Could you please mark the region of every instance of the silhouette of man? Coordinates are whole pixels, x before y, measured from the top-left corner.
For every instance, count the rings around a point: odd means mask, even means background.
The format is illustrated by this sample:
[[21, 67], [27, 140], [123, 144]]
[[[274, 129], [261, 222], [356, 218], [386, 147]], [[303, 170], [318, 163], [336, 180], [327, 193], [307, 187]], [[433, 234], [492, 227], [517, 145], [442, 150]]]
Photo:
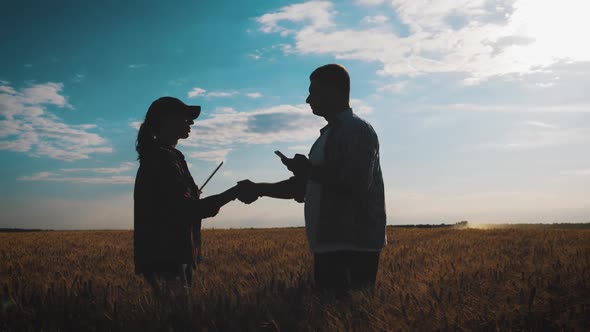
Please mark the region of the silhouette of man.
[[249, 193], [237, 197], [245, 203], [250, 203], [262, 196], [296, 200], [304, 203], [306, 232], [310, 248], [314, 254], [314, 279], [317, 288], [342, 293], [352, 289], [373, 288], [376, 280], [380, 251], [387, 242], [385, 233], [386, 219], [383, 178], [380, 166], [378, 137], [370, 124], [355, 115], [349, 105], [350, 93], [350, 78], [345, 68], [336, 64], [329, 64], [318, 68], [310, 76], [309, 95], [306, 100], [315, 115], [323, 117], [329, 123], [321, 130], [320, 135], [309, 152], [309, 159], [301, 154], [281, 159], [293, 174], [292, 178], [276, 183], [256, 183], [246, 180], [240, 182]]

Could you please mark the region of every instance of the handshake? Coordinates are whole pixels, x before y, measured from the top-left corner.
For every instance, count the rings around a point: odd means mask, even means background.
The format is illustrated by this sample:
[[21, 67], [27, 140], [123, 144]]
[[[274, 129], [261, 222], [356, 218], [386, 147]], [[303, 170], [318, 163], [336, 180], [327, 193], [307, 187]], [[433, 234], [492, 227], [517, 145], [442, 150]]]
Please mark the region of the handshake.
[[[233, 187], [220, 194], [208, 197], [202, 200], [203, 205], [206, 207], [202, 217], [211, 217], [216, 215], [221, 207], [233, 200], [237, 199], [246, 204], [250, 204], [256, 201], [260, 196], [265, 196], [285, 198], [291, 195], [284, 192], [286, 189], [277, 187], [279, 183], [273, 184], [255, 183], [247, 179], [239, 182]], [[281, 155], [281, 161], [296, 177], [305, 178], [309, 175], [311, 169], [311, 165], [308, 159], [304, 156], [300, 154], [296, 154], [293, 159]]]
[[261, 195], [260, 188], [259, 190], [259, 185], [247, 179], [238, 182], [238, 184], [231, 189], [229, 189], [233, 191], [234, 197], [238, 199], [242, 202], [246, 204], [250, 204], [257, 200]]
[[[246, 204], [250, 204], [257, 200], [260, 197], [269, 193], [263, 193], [264, 184], [257, 184], [247, 179], [238, 182], [238, 184], [229, 190], [234, 199], [236, 198]], [[306, 178], [311, 170], [311, 164], [305, 155], [297, 154], [292, 158], [288, 158], [279, 153], [282, 163], [296, 176]], [[264, 191], [268, 191], [268, 189], [264, 189]]]
[[246, 204], [250, 204], [257, 200], [262, 195], [259, 189], [259, 185], [249, 180], [242, 180], [235, 186], [219, 194], [210, 196], [200, 200], [201, 208], [200, 218], [208, 218], [216, 216], [222, 207], [231, 201], [237, 199]]

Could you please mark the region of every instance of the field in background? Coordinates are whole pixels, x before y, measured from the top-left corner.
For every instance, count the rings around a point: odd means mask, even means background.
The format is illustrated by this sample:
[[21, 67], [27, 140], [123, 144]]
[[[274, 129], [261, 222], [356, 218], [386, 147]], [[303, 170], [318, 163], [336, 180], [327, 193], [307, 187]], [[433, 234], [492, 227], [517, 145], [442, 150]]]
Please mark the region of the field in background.
[[193, 285], [194, 309], [189, 315], [173, 312], [156, 304], [142, 279], [133, 274], [132, 231], [92, 231], [0, 233], [0, 330], [160, 330], [169, 327], [178, 330], [278, 330], [286, 331], [337, 330], [379, 331], [386, 330], [575, 330], [590, 331], [590, 230], [552, 229], [420, 229], [388, 228], [389, 245], [382, 252], [376, 290], [373, 294], [354, 292], [350, 300], [340, 301], [315, 293], [311, 288], [311, 256], [308, 251], [303, 229], [204, 230], [205, 262], [197, 269]]

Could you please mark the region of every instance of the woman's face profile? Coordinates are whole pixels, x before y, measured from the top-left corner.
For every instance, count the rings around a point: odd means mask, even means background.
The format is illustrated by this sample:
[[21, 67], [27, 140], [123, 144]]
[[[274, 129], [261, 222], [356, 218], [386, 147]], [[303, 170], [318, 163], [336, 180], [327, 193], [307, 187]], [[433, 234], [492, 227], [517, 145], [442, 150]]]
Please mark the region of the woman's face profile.
[[188, 138], [191, 130], [190, 126], [195, 123], [193, 120], [184, 116], [177, 114], [173, 114], [163, 119], [161, 125], [161, 134], [171, 139], [184, 139]]

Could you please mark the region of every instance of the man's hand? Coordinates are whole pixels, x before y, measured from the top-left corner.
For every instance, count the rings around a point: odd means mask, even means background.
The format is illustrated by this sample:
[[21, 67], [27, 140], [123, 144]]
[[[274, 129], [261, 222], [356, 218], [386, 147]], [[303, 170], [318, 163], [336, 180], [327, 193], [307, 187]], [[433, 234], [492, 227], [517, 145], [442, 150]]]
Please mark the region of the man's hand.
[[240, 201], [246, 204], [250, 204], [258, 199], [259, 197], [258, 189], [256, 184], [249, 180], [243, 180], [238, 182], [237, 189], [238, 192], [237, 197]]
[[292, 158], [281, 158], [282, 163], [297, 177], [302, 176], [307, 176], [307, 174], [311, 165], [307, 157], [301, 154], [297, 154]]

